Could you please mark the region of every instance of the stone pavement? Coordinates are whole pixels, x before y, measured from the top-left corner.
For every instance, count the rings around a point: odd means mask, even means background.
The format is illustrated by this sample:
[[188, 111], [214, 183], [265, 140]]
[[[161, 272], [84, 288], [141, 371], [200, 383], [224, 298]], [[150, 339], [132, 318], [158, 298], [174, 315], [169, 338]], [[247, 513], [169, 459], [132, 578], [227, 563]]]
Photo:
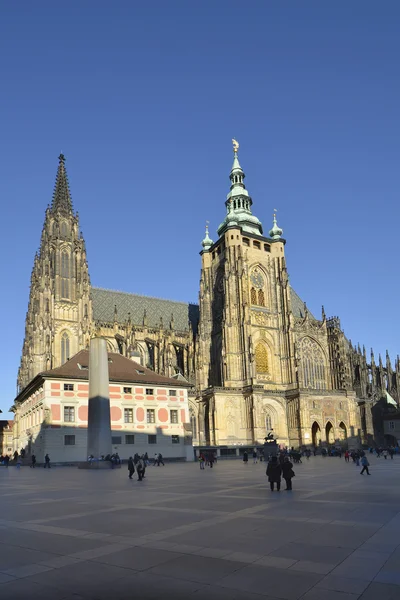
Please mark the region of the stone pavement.
[[173, 464], [162, 467], [149, 467], [144, 482], [128, 481], [126, 467], [112, 471], [84, 471], [73, 468], [32, 469], [0, 468], [0, 596], [2, 600], [119, 599], [252, 600], [272, 599], [295, 600], [400, 600], [400, 456], [392, 460], [371, 458], [371, 477], [359, 476], [359, 469], [339, 458], [312, 458], [295, 467], [294, 492], [269, 492], [264, 463], [244, 465], [241, 461], [222, 461], [213, 469], [200, 470], [198, 464]]

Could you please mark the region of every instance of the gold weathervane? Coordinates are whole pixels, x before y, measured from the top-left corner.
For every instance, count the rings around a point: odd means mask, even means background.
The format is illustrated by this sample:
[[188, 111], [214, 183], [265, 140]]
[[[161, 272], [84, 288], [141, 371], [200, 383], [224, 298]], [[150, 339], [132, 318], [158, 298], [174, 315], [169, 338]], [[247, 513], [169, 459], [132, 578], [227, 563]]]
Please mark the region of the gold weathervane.
[[239, 148], [239, 144], [237, 140], [233, 139], [232, 140], [232, 141], [234, 153], [237, 153]]

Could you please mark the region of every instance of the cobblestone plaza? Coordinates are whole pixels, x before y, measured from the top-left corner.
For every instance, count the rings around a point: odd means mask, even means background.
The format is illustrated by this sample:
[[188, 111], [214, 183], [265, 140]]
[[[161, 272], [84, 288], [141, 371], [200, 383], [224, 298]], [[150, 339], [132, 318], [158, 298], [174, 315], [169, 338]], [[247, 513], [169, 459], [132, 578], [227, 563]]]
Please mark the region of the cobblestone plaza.
[[312, 457], [295, 466], [294, 492], [269, 492], [263, 463], [246, 465], [239, 461], [226, 461], [200, 472], [198, 464], [168, 464], [164, 467], [149, 467], [144, 482], [130, 481], [126, 469], [93, 472], [64, 467], [48, 469], [0, 468], [1, 502], [0, 537], [1, 547], [0, 578], [0, 597], [4, 600], [115, 599], [142, 598], [146, 599], [233, 600], [279, 599], [288, 600], [399, 600], [400, 593], [400, 458], [389, 460], [370, 458], [372, 477], [359, 476], [360, 469], [337, 458]]

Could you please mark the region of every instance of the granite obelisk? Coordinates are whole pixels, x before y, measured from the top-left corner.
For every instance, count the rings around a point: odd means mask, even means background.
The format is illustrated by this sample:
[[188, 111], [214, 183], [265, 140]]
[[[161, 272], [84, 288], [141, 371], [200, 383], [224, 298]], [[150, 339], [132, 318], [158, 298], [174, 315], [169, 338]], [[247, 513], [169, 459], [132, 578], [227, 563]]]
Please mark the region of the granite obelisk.
[[102, 338], [92, 338], [90, 342], [89, 359], [89, 390], [88, 413], [87, 448], [87, 455], [98, 459], [102, 456], [106, 456], [111, 453], [112, 446], [111, 439], [110, 407], [109, 392], [109, 379], [107, 347], [106, 340]]

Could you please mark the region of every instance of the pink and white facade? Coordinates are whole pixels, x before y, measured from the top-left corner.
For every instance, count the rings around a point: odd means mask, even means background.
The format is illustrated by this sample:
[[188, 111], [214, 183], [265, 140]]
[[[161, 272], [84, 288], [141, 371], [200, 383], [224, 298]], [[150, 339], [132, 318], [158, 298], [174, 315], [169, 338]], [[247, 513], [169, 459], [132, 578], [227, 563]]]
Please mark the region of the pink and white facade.
[[[166, 379], [161, 383], [152, 381], [151, 375], [141, 383], [122, 381], [111, 381], [109, 387], [113, 453], [117, 451], [123, 460], [137, 453], [142, 454], [147, 452], [150, 458], [160, 451], [165, 457], [193, 460], [193, 451], [189, 420], [187, 384], [157, 375], [157, 380]], [[52, 462], [68, 463], [86, 460], [88, 405], [88, 396], [89, 386], [86, 369], [85, 379], [49, 376], [64, 368], [63, 367], [39, 375], [18, 396], [15, 407], [14, 443], [18, 449], [25, 448], [28, 456], [34, 453], [39, 463], [43, 462], [45, 454], [49, 454]], [[148, 371], [136, 364], [144, 380]]]

